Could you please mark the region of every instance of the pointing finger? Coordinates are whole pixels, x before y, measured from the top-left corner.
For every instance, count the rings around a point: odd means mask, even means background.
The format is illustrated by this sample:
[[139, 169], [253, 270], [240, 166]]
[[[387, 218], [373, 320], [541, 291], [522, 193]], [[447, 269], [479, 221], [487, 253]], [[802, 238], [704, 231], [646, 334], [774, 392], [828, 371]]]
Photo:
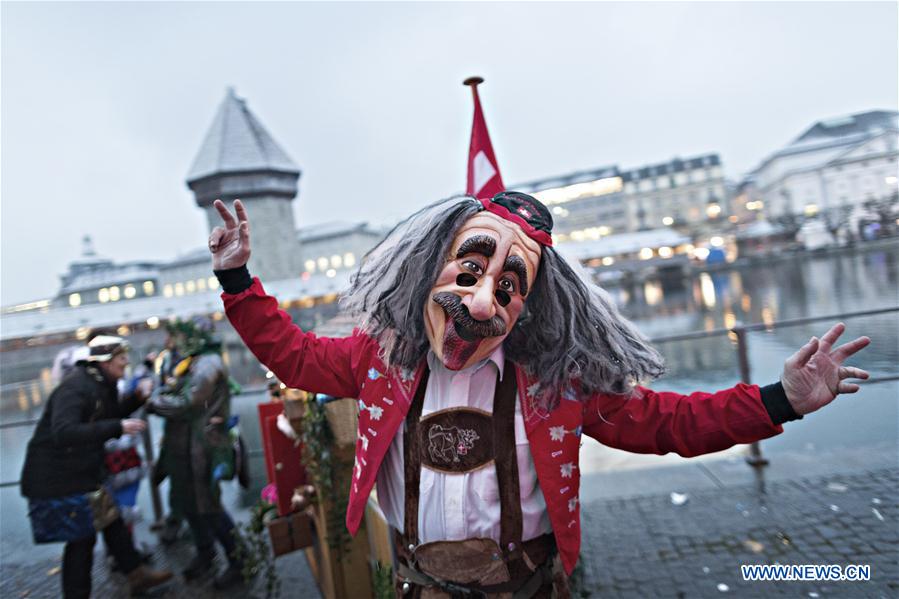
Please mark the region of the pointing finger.
[[216, 209], [227, 227], [232, 228], [237, 226], [237, 221], [228, 209], [222, 200], [216, 199], [213, 204]]
[[868, 372], [859, 368], [853, 367], [841, 367], [838, 372], [838, 375], [841, 380], [847, 378], [866, 379], [870, 376]]
[[833, 343], [838, 339], [845, 329], [845, 325], [842, 323], [837, 323], [822, 336], [820, 346], [822, 351], [829, 352]]
[[832, 354], [833, 359], [839, 363], [870, 344], [870, 338], [863, 336], [839, 346]]
[[809, 342], [799, 349], [790, 359], [798, 369], [805, 366], [818, 349], [819, 341], [816, 337], [812, 337]]
[[248, 222], [247, 212], [242, 202], [238, 199], [234, 201], [234, 206], [238, 221], [241, 223]]

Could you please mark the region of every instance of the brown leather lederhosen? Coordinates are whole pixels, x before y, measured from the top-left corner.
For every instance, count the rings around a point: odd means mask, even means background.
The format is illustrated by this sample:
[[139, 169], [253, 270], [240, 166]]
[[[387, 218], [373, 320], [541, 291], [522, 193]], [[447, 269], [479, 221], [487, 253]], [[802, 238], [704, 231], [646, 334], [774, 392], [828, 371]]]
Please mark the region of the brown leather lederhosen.
[[[522, 543], [522, 517], [515, 435], [516, 378], [512, 364], [506, 361], [503, 380], [496, 379], [493, 415], [470, 408], [453, 408], [433, 413], [421, 419], [429, 372], [426, 367], [406, 418], [404, 436], [405, 513], [403, 534], [395, 533], [394, 539], [398, 562], [396, 588], [398, 597], [415, 599], [437, 597], [549, 597], [553, 587], [552, 565], [556, 552], [552, 533]], [[442, 472], [463, 473], [489, 466], [491, 461], [496, 467], [501, 512], [499, 545], [493, 539], [477, 539], [420, 544], [418, 530], [420, 475], [422, 465]]]

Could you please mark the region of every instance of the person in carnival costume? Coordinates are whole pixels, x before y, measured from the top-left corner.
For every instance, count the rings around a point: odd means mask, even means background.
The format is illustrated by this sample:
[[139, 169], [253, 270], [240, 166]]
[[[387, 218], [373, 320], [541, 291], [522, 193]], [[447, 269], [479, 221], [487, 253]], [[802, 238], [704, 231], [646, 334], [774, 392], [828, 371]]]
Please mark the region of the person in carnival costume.
[[780, 381], [765, 387], [743, 384], [713, 393], [680, 394], [654, 391], [642, 385], [664, 373], [663, 358], [576, 265], [568, 263], [551, 245], [552, 216], [542, 203], [523, 193], [503, 192], [488, 200], [457, 196], [427, 206], [398, 225], [366, 256], [342, 300], [346, 310], [358, 318], [359, 328], [347, 338], [325, 338], [301, 331], [249, 273], [250, 225], [242, 202], [234, 201], [235, 215], [219, 200], [214, 203], [224, 222], [210, 234], [209, 247], [228, 318], [254, 355], [289, 387], [359, 400], [358, 441], [346, 519], [349, 532], [356, 534], [375, 482], [379, 504], [395, 532], [398, 595], [412, 597], [488, 596], [524, 598], [567, 595], [566, 577], [575, 568], [580, 548], [579, 445], [584, 433], [609, 446], [633, 452], [697, 456], [782, 433], [782, 424], [825, 406], [840, 393], [853, 393], [860, 387], [846, 378], [868, 378], [866, 371], [842, 363], [870, 342], [866, 336], [833, 348], [845, 327], [838, 323], [819, 339], [813, 338], [786, 361]]
[[197, 578], [214, 568], [215, 540], [224, 548], [229, 566], [215, 578], [215, 587], [224, 588], [242, 580], [242, 564], [235, 552], [237, 531], [233, 520], [221, 503], [220, 481], [233, 478], [235, 469], [233, 443], [227, 427], [231, 416], [231, 382], [221, 355], [221, 343], [214, 335], [212, 322], [201, 316], [190, 320], [173, 322], [169, 327], [169, 334], [174, 336], [178, 354], [183, 357], [173, 370], [174, 380], [155, 397], [151, 405], [152, 411], [166, 419], [164, 438], [159, 458], [159, 469], [168, 475], [170, 487], [169, 506], [173, 518], [186, 518], [192, 533], [197, 553], [182, 574], [189, 580]]

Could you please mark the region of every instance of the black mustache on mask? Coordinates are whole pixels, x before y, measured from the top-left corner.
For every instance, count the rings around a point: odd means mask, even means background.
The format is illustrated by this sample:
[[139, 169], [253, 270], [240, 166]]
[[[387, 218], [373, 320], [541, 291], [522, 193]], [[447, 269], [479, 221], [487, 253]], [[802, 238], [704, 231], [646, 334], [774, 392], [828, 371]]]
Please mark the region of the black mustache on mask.
[[[471, 316], [467, 307], [463, 305], [462, 298], [452, 292], [441, 292], [432, 296], [432, 300], [442, 307], [454, 322], [461, 337], [465, 338], [465, 333], [479, 337], [494, 337], [506, 334], [506, 324], [498, 315], [484, 321], [476, 320]], [[460, 327], [465, 330], [459, 332]]]

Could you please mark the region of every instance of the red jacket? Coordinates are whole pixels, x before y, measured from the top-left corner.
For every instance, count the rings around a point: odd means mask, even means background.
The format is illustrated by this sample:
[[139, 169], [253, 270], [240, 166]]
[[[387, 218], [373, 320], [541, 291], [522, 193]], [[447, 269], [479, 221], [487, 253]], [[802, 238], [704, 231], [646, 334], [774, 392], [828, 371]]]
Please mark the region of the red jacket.
[[[564, 567], [570, 575], [577, 561], [580, 546], [579, 489], [579, 460], [580, 434], [584, 433], [609, 446], [633, 452], [663, 454], [673, 451], [687, 457], [723, 450], [735, 444], [752, 442], [781, 433], [782, 427], [773, 423], [761, 400], [758, 386], [742, 384], [716, 393], [697, 392], [687, 396], [638, 387], [633, 395], [596, 394], [578, 398], [572, 389], [562, 390], [559, 406], [547, 414], [535, 409], [531, 393], [537, 388], [521, 367], [517, 367], [519, 399], [535, 467]], [[380, 347], [374, 338], [358, 333], [346, 338], [321, 338], [299, 329], [274, 298], [266, 295], [258, 278], [250, 288], [236, 295], [222, 294], [227, 316], [253, 354], [287, 386], [344, 398], [360, 399], [356, 464], [345, 523], [352, 535], [357, 531], [381, 463], [397, 431], [403, 423], [422, 372], [422, 365], [414, 373], [387, 368], [378, 356]]]

